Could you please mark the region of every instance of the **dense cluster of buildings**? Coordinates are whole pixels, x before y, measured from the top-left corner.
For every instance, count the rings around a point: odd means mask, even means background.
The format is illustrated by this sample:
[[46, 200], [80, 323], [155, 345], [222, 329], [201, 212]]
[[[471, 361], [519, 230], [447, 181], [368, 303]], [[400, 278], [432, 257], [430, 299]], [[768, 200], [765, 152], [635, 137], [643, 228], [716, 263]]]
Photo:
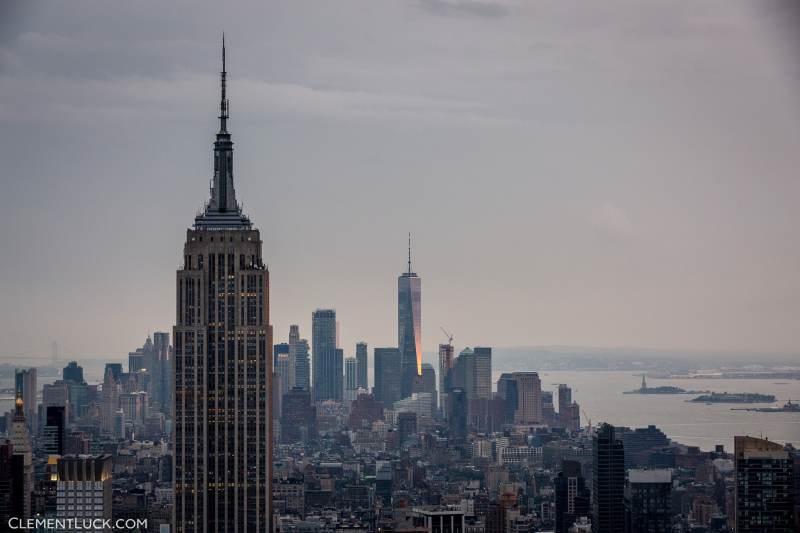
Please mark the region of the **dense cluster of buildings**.
[[275, 342], [270, 321], [269, 272], [263, 259], [260, 235], [237, 203], [233, 180], [233, 145], [229, 131], [223, 46], [222, 94], [210, 200], [187, 231], [182, 265], [176, 275], [176, 323], [171, 334], [158, 331], [128, 356], [128, 365], [107, 363], [101, 382], [88, 383], [78, 362], [70, 362], [56, 381], [38, 387], [36, 368], [16, 372], [14, 409], [5, 416], [0, 443], [0, 524], [12, 518], [121, 519], [136, 525], [128, 530], [153, 532], [442, 533], [709, 533], [794, 532], [800, 527], [800, 456], [794, 448], [754, 437], [736, 437], [733, 453], [719, 446], [711, 453], [672, 442], [660, 429], [584, 425], [569, 383], [546, 391], [537, 372], [509, 372], [493, 377], [492, 347], [478, 346], [456, 352], [451, 339], [438, 349], [438, 368], [422, 362], [421, 278], [412, 270], [410, 237], [407, 268], [398, 278], [398, 345], [372, 348], [360, 341], [348, 357], [340, 343], [335, 309], [314, 310], [309, 343], [294, 324], [289, 329], [287, 342]]

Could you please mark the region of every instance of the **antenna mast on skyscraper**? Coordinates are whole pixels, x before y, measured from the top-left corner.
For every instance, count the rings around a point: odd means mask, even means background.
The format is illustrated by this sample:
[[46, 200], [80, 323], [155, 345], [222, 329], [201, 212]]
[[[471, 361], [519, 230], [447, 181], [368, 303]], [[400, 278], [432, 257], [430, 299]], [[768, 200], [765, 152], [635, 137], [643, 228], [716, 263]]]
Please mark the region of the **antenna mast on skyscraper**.
[[409, 231], [408, 238], [408, 274], [412, 274], [411, 261], [411, 234]]

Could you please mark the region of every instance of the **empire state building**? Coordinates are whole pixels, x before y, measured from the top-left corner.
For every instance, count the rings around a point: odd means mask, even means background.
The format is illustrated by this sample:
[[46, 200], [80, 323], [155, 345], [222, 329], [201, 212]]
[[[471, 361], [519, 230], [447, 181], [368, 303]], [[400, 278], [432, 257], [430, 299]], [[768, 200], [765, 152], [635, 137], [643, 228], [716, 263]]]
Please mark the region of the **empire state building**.
[[226, 95], [225, 44], [223, 38], [219, 128], [214, 145], [214, 169], [209, 201], [187, 231], [182, 268], [177, 271], [177, 301], [174, 333], [174, 506], [174, 531], [213, 533], [226, 532], [271, 533], [272, 430], [271, 425], [272, 327], [269, 321], [269, 273], [262, 259], [262, 244], [259, 231], [244, 214], [236, 198], [233, 177], [233, 144], [227, 126], [229, 105]]

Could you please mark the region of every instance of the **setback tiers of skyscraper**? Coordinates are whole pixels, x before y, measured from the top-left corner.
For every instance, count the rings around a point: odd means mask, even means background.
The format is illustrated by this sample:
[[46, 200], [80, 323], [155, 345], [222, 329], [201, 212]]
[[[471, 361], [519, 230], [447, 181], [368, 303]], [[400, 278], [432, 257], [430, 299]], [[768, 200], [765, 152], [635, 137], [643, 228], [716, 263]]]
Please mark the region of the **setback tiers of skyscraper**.
[[227, 128], [228, 104], [226, 93], [225, 47], [223, 40], [219, 128], [214, 145], [214, 168], [210, 199], [203, 212], [195, 218], [193, 228], [187, 230], [183, 266], [177, 273], [177, 315], [174, 330], [175, 386], [174, 475], [174, 531], [213, 533], [233, 531], [271, 532], [272, 437], [271, 424], [272, 329], [269, 322], [269, 273], [263, 261], [260, 234], [244, 214], [236, 198], [233, 176], [233, 144]]

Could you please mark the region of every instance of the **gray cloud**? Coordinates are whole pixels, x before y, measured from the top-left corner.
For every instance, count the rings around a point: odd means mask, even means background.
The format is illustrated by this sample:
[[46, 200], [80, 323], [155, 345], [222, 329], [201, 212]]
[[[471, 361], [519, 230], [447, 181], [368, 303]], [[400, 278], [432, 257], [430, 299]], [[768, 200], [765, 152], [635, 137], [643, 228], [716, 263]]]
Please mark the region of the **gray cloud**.
[[507, 15], [509, 11], [507, 7], [498, 1], [456, 0], [418, 0], [421, 7], [427, 11], [437, 15], [466, 15], [493, 18]]
[[797, 351], [800, 302], [798, 228], [800, 105], [796, 96], [798, 73], [785, 39], [773, 35], [786, 22], [746, 0], [608, 0], [602, 3], [556, 0], [511, 3], [374, 1], [314, 2], [305, 0], [234, 3], [221, 12], [215, 2], [140, 3], [76, 0], [69, 2], [2, 2], [0, 8], [0, 158], [4, 163], [0, 201], [0, 297], [0, 332], [6, 352], [45, 351], [58, 338], [65, 354], [118, 357], [140, 343], [146, 331], [170, 328], [174, 317], [174, 277], [187, 227], [206, 198], [217, 104], [220, 32], [227, 30], [237, 190], [254, 222], [261, 228], [271, 272], [273, 316], [278, 341], [295, 322], [309, 335], [311, 309], [332, 304], [339, 312], [345, 349], [363, 338], [375, 346], [396, 342], [395, 276], [403, 269], [407, 231], [415, 233], [415, 264], [424, 281], [424, 347], [436, 348], [442, 323], [467, 345], [580, 344]]

